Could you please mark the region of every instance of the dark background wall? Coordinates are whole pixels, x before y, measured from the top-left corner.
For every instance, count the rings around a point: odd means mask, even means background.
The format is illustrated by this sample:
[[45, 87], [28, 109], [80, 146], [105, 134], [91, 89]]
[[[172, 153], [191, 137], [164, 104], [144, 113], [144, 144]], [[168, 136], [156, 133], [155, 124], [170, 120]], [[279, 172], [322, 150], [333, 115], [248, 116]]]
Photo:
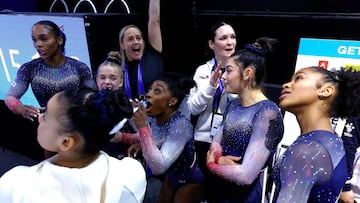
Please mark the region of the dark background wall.
[[[313, 0], [221, 0], [184, 0], [180, 1], [162, 0], [161, 5], [161, 21], [163, 34], [165, 69], [172, 72], [177, 72], [192, 75], [198, 65], [209, 59], [207, 54], [208, 50], [206, 36], [211, 24], [218, 21], [226, 21], [233, 25], [237, 32], [239, 48], [260, 36], [276, 37], [280, 43], [276, 55], [271, 59], [265, 80], [269, 85], [267, 89], [270, 98], [276, 101], [279, 93], [279, 86], [289, 79], [294, 70], [298, 45], [300, 37], [312, 37], [342, 39], [360, 40], [360, 1], [352, 0], [335, 1]], [[131, 16], [123, 13], [102, 14], [108, 0], [93, 0], [98, 12], [97, 14], [89, 13], [81, 13], [73, 14], [72, 12], [77, 0], [66, 0], [71, 12], [65, 15], [83, 15], [85, 20], [92, 69], [94, 72], [109, 50], [118, 50], [118, 33], [123, 25], [131, 23], [137, 24], [146, 32], [147, 8], [148, 0], [127, 0], [132, 12]], [[38, 159], [40, 151], [36, 141], [36, 123], [32, 123], [18, 116], [11, 113], [1, 100], [0, 104], [1, 126], [5, 127], [1, 132], [0, 145], [1, 145]], [[7, 9], [17, 12], [32, 12], [52, 14], [48, 13], [52, 0], [0, 0], [0, 10]]]
[[[358, 25], [360, 8], [360, 1], [350, 0], [338, 1], [332, 0], [328, 1], [322, 0], [297, 0], [293, 1], [281, 0], [187, 0], [177, 1], [161, 0], [161, 18], [164, 46], [165, 69], [169, 71], [178, 72], [191, 75], [197, 66], [209, 58], [206, 37], [211, 24], [217, 21], [225, 21], [231, 23], [237, 31], [239, 48], [260, 36], [268, 36], [278, 38], [280, 43], [277, 55], [273, 57], [265, 82], [269, 83], [280, 84], [288, 80], [293, 71], [296, 56], [299, 37], [313, 37], [347, 39], [359, 39], [358, 34], [360, 30]], [[72, 11], [78, 0], [65, 0], [71, 12], [66, 15], [83, 15], [86, 23], [91, 64], [94, 72], [109, 50], [118, 50], [118, 33], [123, 25], [131, 23], [138, 24], [146, 33], [147, 7], [148, 0], [126, 0], [133, 14], [102, 14], [106, 4], [109, 0], [93, 0], [98, 12], [97, 14], [89, 13], [73, 14]], [[29, 6], [29, 10], [44, 13], [48, 12], [53, 0], [3, 0], [3, 2], [25, 2], [29, 5], [31, 1], [36, 6]]]

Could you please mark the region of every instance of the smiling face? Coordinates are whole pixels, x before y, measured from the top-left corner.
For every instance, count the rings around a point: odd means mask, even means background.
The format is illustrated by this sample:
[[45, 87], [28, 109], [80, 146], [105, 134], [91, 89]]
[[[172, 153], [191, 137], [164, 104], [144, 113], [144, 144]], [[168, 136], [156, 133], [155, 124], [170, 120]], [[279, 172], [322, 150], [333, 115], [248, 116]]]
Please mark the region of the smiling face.
[[97, 85], [99, 90], [106, 89], [114, 90], [117, 89], [121, 88], [123, 85], [123, 75], [121, 71], [120, 72], [120, 67], [115, 65], [111, 65], [109, 62], [108, 64], [104, 64], [99, 67], [97, 71], [96, 80]]
[[54, 56], [58, 53], [61, 53], [60, 45], [64, 42], [62, 37], [56, 37], [53, 31], [48, 26], [39, 24], [35, 24], [32, 28], [32, 35], [31, 35], [33, 43], [34, 48], [37, 50], [41, 58], [45, 60], [50, 58]]
[[142, 58], [144, 50], [144, 40], [142, 36], [141, 31], [136, 27], [130, 27], [124, 31], [122, 41], [120, 38], [120, 47], [125, 50], [126, 56], [128, 61], [140, 60]]
[[233, 56], [226, 61], [228, 62], [225, 65], [225, 70], [223, 74], [222, 73], [222, 78], [225, 90], [228, 93], [232, 93], [237, 94], [241, 92], [241, 90], [244, 86], [243, 79], [242, 81], [243, 76], [241, 75], [243, 71], [242, 70], [242, 69], [236, 62]]
[[290, 82], [284, 84], [282, 90], [281, 95], [279, 98], [280, 102], [279, 105], [281, 109], [287, 110], [291, 112], [297, 111], [297, 109], [311, 105], [317, 101], [319, 101], [319, 95], [321, 92], [321, 86], [320, 86], [322, 79], [322, 74], [316, 71], [311, 68], [304, 68], [297, 71], [292, 77]]

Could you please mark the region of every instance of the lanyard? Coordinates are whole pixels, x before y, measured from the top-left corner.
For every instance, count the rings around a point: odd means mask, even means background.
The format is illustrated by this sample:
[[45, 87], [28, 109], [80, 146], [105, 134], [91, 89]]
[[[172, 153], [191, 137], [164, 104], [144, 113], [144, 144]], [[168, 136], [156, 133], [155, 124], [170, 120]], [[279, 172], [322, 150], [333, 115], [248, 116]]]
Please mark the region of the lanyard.
[[[223, 84], [221, 80], [219, 80], [219, 86], [216, 91], [214, 95], [213, 108], [214, 111], [216, 112], [219, 106], [220, 101], [222, 93], [223, 93], [224, 88]], [[217, 62], [215, 58], [214, 57], [214, 62], [213, 71], [215, 71], [217, 67]]]
[[[144, 85], [142, 77], [142, 64], [140, 60], [137, 67], [137, 76], [138, 86], [138, 94], [140, 97], [144, 97], [145, 96], [145, 92]], [[124, 73], [125, 81], [125, 88], [126, 94], [129, 98], [133, 98], [133, 97], [131, 89], [129, 77], [128, 65], [126, 62], [125, 67], [125, 75]], [[142, 98], [141, 98], [139, 99], [144, 99]]]

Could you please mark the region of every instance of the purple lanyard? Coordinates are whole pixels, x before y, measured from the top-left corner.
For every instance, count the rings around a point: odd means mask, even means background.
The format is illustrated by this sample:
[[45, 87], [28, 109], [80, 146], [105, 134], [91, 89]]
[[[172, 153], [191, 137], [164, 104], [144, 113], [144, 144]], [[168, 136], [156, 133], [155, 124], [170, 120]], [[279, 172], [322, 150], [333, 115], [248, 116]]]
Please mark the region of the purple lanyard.
[[[144, 85], [142, 77], [142, 64], [140, 60], [137, 67], [138, 71], [137, 70], [138, 79], [138, 93], [139, 97], [143, 97], [145, 96], [145, 92]], [[126, 94], [129, 98], [133, 99], [130, 83], [129, 76], [128, 68], [128, 64], [126, 62], [125, 67], [125, 75], [124, 73], [125, 79], [125, 88]], [[142, 99], [144, 98], [139, 98]]]
[[[223, 93], [224, 88], [223, 84], [221, 80], [219, 80], [219, 86], [216, 91], [214, 95], [213, 108], [214, 111], [215, 109], [215, 113], [216, 112], [219, 106], [220, 101], [222, 93]], [[213, 71], [215, 71], [217, 67], [217, 62], [215, 58], [214, 57], [214, 62]]]

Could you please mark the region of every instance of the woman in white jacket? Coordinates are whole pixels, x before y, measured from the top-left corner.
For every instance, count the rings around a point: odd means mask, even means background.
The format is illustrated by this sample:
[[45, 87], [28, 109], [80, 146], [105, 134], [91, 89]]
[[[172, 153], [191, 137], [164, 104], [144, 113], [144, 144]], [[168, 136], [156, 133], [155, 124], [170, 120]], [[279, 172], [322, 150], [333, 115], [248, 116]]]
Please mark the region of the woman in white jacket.
[[211, 199], [211, 195], [212, 193], [207, 186], [212, 185], [207, 182], [209, 174], [206, 164], [207, 150], [209, 150], [210, 144], [217, 128], [222, 119], [222, 115], [224, 111], [228, 101], [236, 97], [236, 94], [228, 94], [223, 91], [223, 87], [216, 70], [221, 68], [221, 64], [225, 64], [227, 60], [235, 51], [237, 43], [235, 31], [232, 26], [224, 22], [219, 22], [212, 25], [209, 32], [208, 41], [208, 45], [214, 55], [211, 59], [197, 68], [193, 77], [197, 86], [190, 90], [190, 94], [187, 100], [187, 104], [190, 114], [196, 117], [198, 116], [194, 130], [195, 146], [197, 156], [197, 160], [202, 171], [205, 177], [205, 195], [206, 199]]

